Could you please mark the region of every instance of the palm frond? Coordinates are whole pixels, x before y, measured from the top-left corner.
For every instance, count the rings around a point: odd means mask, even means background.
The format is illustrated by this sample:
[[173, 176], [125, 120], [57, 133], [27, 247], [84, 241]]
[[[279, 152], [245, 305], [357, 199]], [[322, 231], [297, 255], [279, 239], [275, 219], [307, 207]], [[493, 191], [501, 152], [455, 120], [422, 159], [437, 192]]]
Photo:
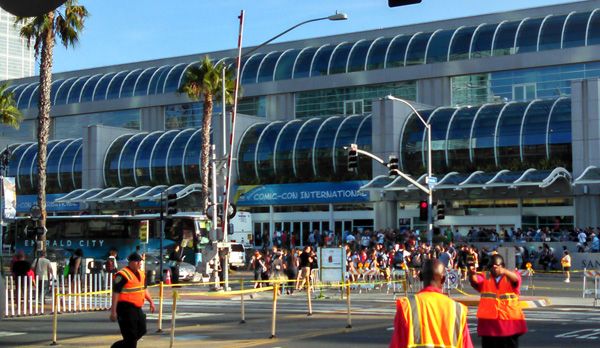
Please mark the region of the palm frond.
[[18, 129], [23, 118], [23, 117], [19, 109], [17, 108], [13, 93], [11, 92], [7, 92], [8, 85], [3, 83], [0, 87], [0, 123], [14, 128]]

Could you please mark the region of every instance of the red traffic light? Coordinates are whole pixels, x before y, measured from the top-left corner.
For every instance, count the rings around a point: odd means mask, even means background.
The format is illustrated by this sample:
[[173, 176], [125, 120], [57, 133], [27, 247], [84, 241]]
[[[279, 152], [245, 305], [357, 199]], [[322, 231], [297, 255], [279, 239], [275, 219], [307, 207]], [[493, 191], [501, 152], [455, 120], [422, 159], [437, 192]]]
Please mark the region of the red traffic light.
[[420, 204], [420, 208], [422, 208], [423, 209], [428, 207], [428, 203], [425, 201], [421, 201]]

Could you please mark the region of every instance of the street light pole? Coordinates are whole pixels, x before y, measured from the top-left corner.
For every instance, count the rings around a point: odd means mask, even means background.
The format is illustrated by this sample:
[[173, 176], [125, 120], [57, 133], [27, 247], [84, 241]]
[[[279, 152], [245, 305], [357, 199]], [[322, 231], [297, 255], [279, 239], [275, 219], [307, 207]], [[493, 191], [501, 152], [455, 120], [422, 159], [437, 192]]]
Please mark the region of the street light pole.
[[[238, 17], [240, 22], [238, 40], [238, 55], [236, 61], [236, 76], [234, 90], [234, 101], [231, 113], [231, 126], [229, 138], [229, 150], [226, 165], [227, 174], [225, 182], [222, 225], [222, 230], [225, 237], [228, 232], [228, 214], [230, 202], [229, 199], [230, 193], [233, 149], [233, 140], [235, 136], [235, 124], [237, 113], [242, 57], [246, 57], [276, 39], [302, 25], [313, 22], [324, 20], [338, 21], [343, 20], [347, 20], [348, 16], [344, 13], [336, 13], [330, 16], [317, 18], [304, 21], [297, 24], [255, 47], [249, 51], [242, 54], [242, 44], [244, 17], [244, 13], [243, 9]], [[230, 266], [226, 264], [225, 269]]]
[[427, 152], [428, 150], [427, 158], [428, 156], [427, 165], [428, 167], [427, 172], [428, 172], [426, 181], [429, 186], [428, 197], [428, 216], [427, 218], [428, 232], [427, 236], [429, 245], [432, 245], [433, 233], [433, 213], [432, 209], [433, 201], [433, 190], [434, 186], [430, 181], [432, 177], [432, 155], [431, 130], [431, 126], [420, 114], [412, 104], [407, 101], [403, 99], [388, 95], [385, 99], [397, 101], [402, 103], [408, 106], [414, 112], [425, 127], [427, 131], [427, 139], [428, 143]]

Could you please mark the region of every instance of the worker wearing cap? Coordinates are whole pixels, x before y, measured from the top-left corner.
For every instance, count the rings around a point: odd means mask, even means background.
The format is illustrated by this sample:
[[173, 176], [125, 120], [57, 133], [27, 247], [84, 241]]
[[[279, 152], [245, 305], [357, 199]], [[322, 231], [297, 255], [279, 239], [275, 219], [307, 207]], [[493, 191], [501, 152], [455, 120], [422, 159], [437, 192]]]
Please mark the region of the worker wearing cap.
[[474, 267], [469, 267], [469, 279], [471, 284], [481, 295], [477, 313], [478, 324], [477, 329], [478, 334], [482, 339], [482, 348], [517, 348], [519, 344], [519, 337], [527, 332], [525, 317], [521, 308], [519, 300], [519, 290], [521, 283], [521, 277], [519, 272], [514, 272], [505, 268], [504, 260], [501, 255], [495, 254], [491, 258], [488, 272], [477, 273]]
[[402, 298], [397, 301], [397, 310], [394, 322], [394, 331], [388, 348], [427, 347], [464, 348], [473, 348], [471, 338], [467, 324], [467, 307], [451, 299], [441, 291], [445, 280], [446, 269], [442, 262], [436, 259], [429, 259], [424, 261], [420, 273], [420, 277], [423, 282], [424, 287], [417, 295]]
[[153, 314], [155, 307], [153, 301], [145, 285], [145, 276], [141, 269], [142, 257], [136, 253], [132, 253], [128, 258], [128, 265], [115, 274], [113, 284], [113, 291], [110, 318], [111, 321], [118, 321], [123, 340], [114, 343], [111, 347], [116, 348], [137, 348], [137, 342], [146, 332], [146, 317], [142, 310], [145, 300], [150, 303], [150, 310]]

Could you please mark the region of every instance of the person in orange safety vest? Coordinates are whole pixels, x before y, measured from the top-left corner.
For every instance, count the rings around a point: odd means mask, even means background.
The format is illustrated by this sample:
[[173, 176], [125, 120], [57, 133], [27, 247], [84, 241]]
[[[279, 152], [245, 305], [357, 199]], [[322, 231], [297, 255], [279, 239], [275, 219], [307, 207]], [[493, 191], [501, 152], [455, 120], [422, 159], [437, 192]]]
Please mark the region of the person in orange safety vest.
[[467, 324], [467, 307], [451, 299], [446, 295], [442, 293], [442, 287], [445, 281], [446, 268], [439, 260], [424, 260], [420, 274], [424, 287], [419, 293], [413, 296], [401, 298], [397, 302], [397, 310], [394, 322], [394, 330], [389, 348], [420, 347], [473, 348], [471, 338]]
[[146, 334], [146, 317], [142, 310], [142, 308], [146, 300], [150, 303], [150, 312], [155, 312], [155, 307], [152, 299], [146, 287], [144, 274], [141, 270], [142, 257], [138, 253], [133, 253], [128, 258], [128, 265], [115, 274], [113, 284], [113, 289], [112, 302], [110, 316], [111, 321], [118, 321], [119, 326], [123, 339], [113, 344], [111, 348], [137, 348], [137, 342], [142, 336]]
[[477, 329], [478, 334], [482, 339], [482, 348], [517, 348], [519, 344], [519, 337], [527, 332], [527, 328], [524, 315], [519, 302], [519, 290], [521, 282], [520, 273], [511, 271], [505, 268], [504, 260], [501, 255], [497, 254], [490, 258], [489, 272], [477, 273], [473, 267], [469, 267], [469, 280], [474, 289], [480, 292], [480, 301], [477, 313], [478, 324]]

